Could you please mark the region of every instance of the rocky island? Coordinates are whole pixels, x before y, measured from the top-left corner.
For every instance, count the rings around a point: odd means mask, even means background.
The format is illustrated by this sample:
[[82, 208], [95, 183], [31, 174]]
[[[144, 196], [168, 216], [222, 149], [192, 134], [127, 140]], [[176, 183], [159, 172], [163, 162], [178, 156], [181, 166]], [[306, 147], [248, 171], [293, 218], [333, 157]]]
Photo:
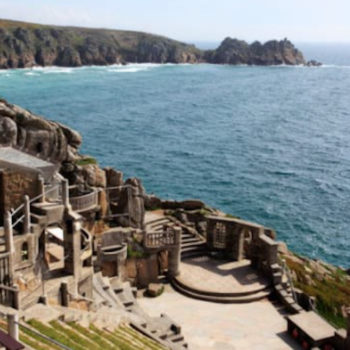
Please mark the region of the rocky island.
[[[152, 298], [153, 308], [164, 293], [178, 301], [179, 296], [199, 302], [214, 304], [247, 305], [261, 301], [283, 326], [285, 332], [305, 349], [314, 348], [344, 350], [350, 347], [350, 329], [344, 330], [350, 320], [349, 277], [346, 270], [323, 262], [302, 257], [290, 251], [284, 243], [276, 241], [276, 233], [270, 228], [240, 219], [208, 206], [200, 200], [173, 201], [147, 194], [139, 178], [124, 179], [121, 170], [99, 167], [97, 159], [79, 154], [82, 139], [78, 132], [56, 122], [48, 120], [0, 99], [0, 249], [0, 312], [8, 315], [7, 321], [0, 321], [0, 328], [7, 329], [12, 337], [35, 349], [55, 349], [63, 347], [73, 349], [184, 349], [188, 347], [180, 323], [163, 313], [160, 317], [150, 317], [142, 307], [144, 298]], [[273, 322], [265, 322], [266, 332], [272, 332], [275, 346], [282, 346], [281, 337], [275, 333]], [[249, 325], [249, 312], [242, 315]], [[276, 312], [277, 308], [286, 317], [286, 321]]]
[[164, 37], [140, 32], [72, 27], [51, 26], [5, 20], [0, 20], [0, 69], [17, 68], [27, 68], [37, 66], [61, 66], [78, 67], [84, 65], [104, 65], [134, 63], [205, 63], [228, 64], [267, 65], [319, 65], [314, 61], [306, 62], [301, 52], [287, 39], [280, 41], [273, 40], [265, 43], [255, 42], [251, 44], [236, 39], [226, 38], [216, 50], [203, 51], [194, 46]]

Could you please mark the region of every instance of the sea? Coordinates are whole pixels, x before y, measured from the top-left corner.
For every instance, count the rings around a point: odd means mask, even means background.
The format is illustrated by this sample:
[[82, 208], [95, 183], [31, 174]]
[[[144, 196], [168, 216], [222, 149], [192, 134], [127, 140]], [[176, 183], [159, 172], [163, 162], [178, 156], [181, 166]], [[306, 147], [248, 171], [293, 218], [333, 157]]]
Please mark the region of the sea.
[[291, 250], [299, 254], [323, 260], [346, 268], [350, 268], [350, 44], [301, 44], [299, 46], [308, 59], [314, 58], [324, 63], [323, 67], [279, 66], [269, 67], [213, 65], [133, 64], [122, 66], [67, 68], [54, 67], [0, 71], [0, 96], [49, 119], [61, 122], [79, 131], [83, 137], [82, 152], [97, 158], [101, 166], [111, 166], [124, 172], [125, 177], [140, 177], [147, 191], [163, 198], [176, 199], [199, 198], [214, 207], [241, 218], [259, 223], [276, 230], [278, 239], [285, 241]]

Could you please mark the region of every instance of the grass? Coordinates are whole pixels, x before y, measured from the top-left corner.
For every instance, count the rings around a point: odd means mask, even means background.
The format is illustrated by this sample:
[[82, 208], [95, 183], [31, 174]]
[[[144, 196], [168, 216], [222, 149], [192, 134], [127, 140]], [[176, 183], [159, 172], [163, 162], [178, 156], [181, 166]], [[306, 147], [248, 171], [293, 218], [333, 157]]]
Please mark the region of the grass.
[[76, 165], [81, 166], [91, 165], [95, 165], [97, 164], [97, 160], [95, 158], [91, 157], [86, 157], [82, 158], [78, 160], [77, 159]]
[[[317, 271], [313, 271], [310, 275], [305, 270], [304, 265], [310, 269], [310, 264], [303, 262], [302, 264], [286, 257], [286, 262], [290, 270], [294, 271], [296, 278], [294, 285], [308, 295], [316, 298], [316, 308], [317, 312], [336, 328], [347, 328], [347, 322], [342, 313], [342, 306], [350, 306], [350, 284], [345, 271], [338, 269], [335, 272], [328, 269], [329, 273], [321, 279], [317, 275]], [[312, 282], [310, 284], [310, 277]]]
[[75, 329], [81, 333], [82, 333], [92, 341], [98, 344], [98, 347], [102, 349], [113, 349], [109, 343], [104, 341], [103, 338], [101, 340], [101, 336], [100, 336], [92, 331], [91, 327], [88, 329], [81, 326], [76, 323], [72, 322], [70, 322], [69, 325], [74, 329]]
[[[82, 326], [75, 322], [69, 322], [65, 323], [58, 321], [52, 321], [47, 325], [35, 319], [32, 319], [27, 322], [35, 331], [60, 343], [74, 350], [158, 350], [165, 349], [165, 347], [150, 339], [126, 325], [119, 326], [113, 333], [107, 330], [101, 330], [92, 324], [87, 328]], [[27, 328], [20, 326], [20, 341], [34, 349], [39, 350], [61, 350], [61, 348], [53, 343], [37, 334], [33, 331]], [[6, 328], [6, 323], [0, 323], [0, 328]]]
[[130, 245], [128, 245], [127, 250], [127, 258], [136, 258], [138, 259], [145, 258], [149, 257], [149, 254], [145, 252], [141, 251], [134, 250]]
[[116, 339], [112, 336], [106, 332], [103, 331], [99, 329], [93, 325], [90, 325], [90, 330], [91, 330], [95, 333], [101, 337], [106, 339], [110, 342], [118, 347], [119, 349], [124, 350], [132, 350], [133, 348], [126, 342]]
[[122, 326], [117, 330], [121, 330], [144, 343], [148, 345], [151, 349], [155, 350], [160, 349], [164, 349], [164, 347], [156, 342], [146, 337], [145, 337], [131, 328], [130, 327]]
[[85, 347], [83, 348], [90, 349], [95, 349], [97, 345], [93, 343], [88, 340], [84, 337], [81, 336], [73, 330], [63, 326], [57, 321], [53, 321], [49, 323], [55, 330], [69, 337], [71, 341], [73, 341], [80, 346], [81, 345]]
[[34, 319], [28, 321], [28, 325], [29, 324], [39, 332], [55, 340], [60, 343], [69, 347], [73, 350], [86, 350], [86, 347], [82, 346], [81, 346], [73, 341], [67, 336], [58, 332], [53, 328], [44, 324], [39, 321], [38, 321]]
[[[62, 349], [53, 343], [42, 337], [30, 330], [21, 326], [20, 327], [20, 336], [22, 332], [23, 334], [23, 336], [27, 338], [24, 338], [29, 341], [36, 341], [43, 344], [48, 345], [50, 349], [59, 350], [61, 350]], [[30, 344], [27, 345], [31, 346]], [[44, 346], [42, 345], [41, 345], [42, 347]], [[36, 347], [33, 348], [36, 349]]]

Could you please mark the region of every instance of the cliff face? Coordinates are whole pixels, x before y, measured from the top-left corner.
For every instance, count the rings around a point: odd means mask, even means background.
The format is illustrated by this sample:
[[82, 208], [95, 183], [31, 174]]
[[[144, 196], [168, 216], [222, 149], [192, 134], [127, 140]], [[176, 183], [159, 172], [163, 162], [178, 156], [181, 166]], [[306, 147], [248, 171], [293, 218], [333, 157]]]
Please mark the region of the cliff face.
[[257, 41], [250, 45], [244, 41], [230, 38], [226, 38], [216, 50], [212, 51], [207, 51], [204, 56], [206, 60], [211, 63], [224, 64], [237, 64], [260, 65], [278, 65], [282, 64], [293, 65], [307, 64], [301, 52], [295, 48], [293, 44], [288, 40], [278, 41], [269, 41], [263, 44]]
[[44, 159], [47, 159], [55, 163], [74, 162], [78, 159], [78, 149], [81, 143], [81, 136], [75, 131], [58, 123], [46, 120], [26, 110], [14, 105], [10, 104], [4, 100], [0, 100], [0, 146], [12, 146]]
[[[226, 38], [217, 50], [207, 51], [202, 51], [193, 46], [163, 37], [139, 32], [71, 27], [50, 26], [3, 20], [0, 20], [0, 69], [32, 67], [37, 65], [42, 66], [70, 66], [75, 67], [85, 65], [105, 65], [125, 63], [140, 63], [144, 62], [157, 63], [195, 63], [204, 62], [222, 64], [230, 64], [269, 65], [284, 64], [293, 65], [306, 63], [301, 52], [296, 49], [290, 41], [270, 41], [264, 44], [256, 42], [250, 45], [245, 42], [236, 39]], [[311, 61], [310, 65], [314, 65]]]
[[36, 65], [47, 66], [53, 65], [62, 66], [103, 65], [130, 62], [181, 63], [194, 63], [200, 60], [201, 52], [193, 46], [159, 36], [137, 32], [125, 31], [66, 27], [48, 26], [9, 21], [0, 21], [0, 68], [16, 68], [31, 67]]

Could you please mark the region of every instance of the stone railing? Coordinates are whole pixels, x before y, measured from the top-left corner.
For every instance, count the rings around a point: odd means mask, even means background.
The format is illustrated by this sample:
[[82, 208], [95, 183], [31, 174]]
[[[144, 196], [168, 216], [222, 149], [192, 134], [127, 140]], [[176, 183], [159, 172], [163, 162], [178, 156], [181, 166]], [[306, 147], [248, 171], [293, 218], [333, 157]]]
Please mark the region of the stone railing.
[[70, 197], [69, 200], [71, 206], [73, 210], [79, 213], [95, 209], [98, 205], [98, 191], [99, 190], [95, 189], [90, 193], [75, 197]]
[[144, 247], [148, 249], [165, 249], [173, 247], [180, 245], [181, 235], [181, 231], [182, 231], [180, 227], [173, 227], [165, 225], [163, 231], [159, 232], [146, 232], [144, 240]]

